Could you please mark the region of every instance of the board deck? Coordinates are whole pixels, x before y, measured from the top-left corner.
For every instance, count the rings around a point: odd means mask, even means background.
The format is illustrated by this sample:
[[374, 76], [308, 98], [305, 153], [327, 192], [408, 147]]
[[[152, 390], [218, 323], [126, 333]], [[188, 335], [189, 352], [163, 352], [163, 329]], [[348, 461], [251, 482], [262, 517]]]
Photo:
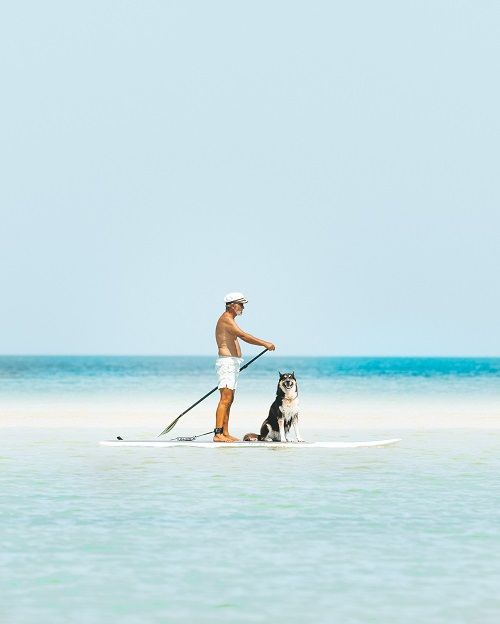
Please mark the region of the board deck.
[[146, 440], [109, 440], [101, 441], [100, 444], [104, 446], [109, 446], [150, 447], [184, 447], [217, 449], [223, 448], [320, 448], [341, 449], [367, 447], [376, 447], [392, 445], [400, 441], [400, 439], [383, 440], [360, 442], [286, 442], [236, 442], [224, 443], [184, 441]]

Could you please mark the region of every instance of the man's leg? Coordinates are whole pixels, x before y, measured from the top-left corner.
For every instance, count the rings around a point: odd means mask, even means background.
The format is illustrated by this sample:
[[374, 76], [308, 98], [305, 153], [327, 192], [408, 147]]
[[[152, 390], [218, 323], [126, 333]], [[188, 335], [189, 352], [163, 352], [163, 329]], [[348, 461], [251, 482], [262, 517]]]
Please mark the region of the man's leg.
[[216, 428], [222, 428], [223, 430], [222, 434], [214, 434], [214, 442], [226, 442], [239, 441], [229, 434], [228, 427], [230, 410], [234, 397], [234, 390], [227, 388], [220, 388], [220, 398], [216, 413]]

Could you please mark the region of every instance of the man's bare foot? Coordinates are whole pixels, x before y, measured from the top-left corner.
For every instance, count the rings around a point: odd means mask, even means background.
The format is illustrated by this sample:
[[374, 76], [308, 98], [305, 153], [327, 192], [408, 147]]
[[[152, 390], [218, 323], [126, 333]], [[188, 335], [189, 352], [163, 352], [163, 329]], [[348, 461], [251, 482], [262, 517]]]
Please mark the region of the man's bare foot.
[[230, 439], [230, 441], [234, 442], [238, 442], [241, 441], [237, 438], [233, 436], [228, 433], [223, 435], [227, 436], [226, 437]]
[[225, 443], [229, 442], [233, 442], [237, 440], [236, 439], [232, 437], [224, 435], [225, 434], [216, 434], [215, 436], [214, 434], [213, 442], [217, 442], [220, 443], [225, 442]]

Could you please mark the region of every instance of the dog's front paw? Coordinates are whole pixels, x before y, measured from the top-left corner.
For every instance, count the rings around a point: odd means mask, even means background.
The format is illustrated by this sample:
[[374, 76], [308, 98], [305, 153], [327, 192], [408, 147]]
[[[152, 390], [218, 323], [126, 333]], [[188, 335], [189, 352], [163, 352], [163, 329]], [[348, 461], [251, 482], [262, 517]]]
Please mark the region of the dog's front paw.
[[299, 438], [298, 437], [297, 442], [305, 442], [305, 440], [301, 438]]

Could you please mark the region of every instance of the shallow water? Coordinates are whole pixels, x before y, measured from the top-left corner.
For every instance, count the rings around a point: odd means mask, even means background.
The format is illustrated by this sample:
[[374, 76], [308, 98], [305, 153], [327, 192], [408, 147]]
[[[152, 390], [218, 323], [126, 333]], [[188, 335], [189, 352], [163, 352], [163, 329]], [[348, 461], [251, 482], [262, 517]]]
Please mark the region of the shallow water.
[[404, 440], [396, 447], [341, 450], [257, 449], [172, 449], [99, 447], [96, 443], [104, 432], [90, 429], [35, 430], [1, 429], [0, 529], [1, 539], [0, 616], [8, 624], [57, 623], [97, 624], [118, 621], [127, 624], [175, 622], [322, 622], [363, 623], [412, 622], [497, 623], [500, 617], [500, 506], [500, 435], [499, 431], [462, 430], [350, 432], [314, 431], [314, 439], [369, 439], [402, 436]]

